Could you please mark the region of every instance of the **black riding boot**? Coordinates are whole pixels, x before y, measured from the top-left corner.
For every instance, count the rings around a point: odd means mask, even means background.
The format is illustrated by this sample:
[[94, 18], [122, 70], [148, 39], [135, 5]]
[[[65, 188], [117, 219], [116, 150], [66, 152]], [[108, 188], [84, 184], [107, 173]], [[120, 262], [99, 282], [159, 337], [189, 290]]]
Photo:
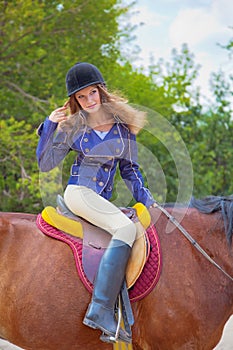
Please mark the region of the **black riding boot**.
[[[131, 251], [131, 246], [120, 240], [112, 239], [101, 260], [96, 278], [91, 302], [86, 313], [83, 323], [92, 328], [102, 330], [105, 334], [111, 337], [115, 337], [117, 326], [117, 321], [115, 315], [115, 305], [123, 283], [127, 264]], [[126, 331], [120, 328], [118, 339], [127, 343], [131, 342], [131, 338]], [[109, 337], [106, 338], [110, 341]]]

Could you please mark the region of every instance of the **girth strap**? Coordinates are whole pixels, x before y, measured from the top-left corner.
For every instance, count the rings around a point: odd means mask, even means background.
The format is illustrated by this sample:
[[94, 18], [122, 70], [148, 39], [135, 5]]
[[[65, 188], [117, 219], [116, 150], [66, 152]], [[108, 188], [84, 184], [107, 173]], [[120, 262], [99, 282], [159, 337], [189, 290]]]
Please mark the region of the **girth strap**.
[[121, 303], [123, 320], [126, 332], [131, 336], [132, 336], [131, 327], [134, 323], [134, 318], [132, 310], [130, 301], [127, 287], [126, 282], [126, 280], [124, 280], [120, 293]]

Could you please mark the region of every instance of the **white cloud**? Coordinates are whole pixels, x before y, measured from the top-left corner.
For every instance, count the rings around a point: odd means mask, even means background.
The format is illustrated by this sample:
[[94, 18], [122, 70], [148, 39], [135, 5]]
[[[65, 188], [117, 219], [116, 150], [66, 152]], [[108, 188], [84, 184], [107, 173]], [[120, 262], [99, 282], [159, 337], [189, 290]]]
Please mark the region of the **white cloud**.
[[179, 12], [175, 19], [171, 24], [169, 31], [169, 35], [171, 42], [172, 46], [176, 47], [180, 47], [181, 43], [187, 43], [191, 46], [194, 46], [200, 43], [209, 37], [222, 30], [222, 28], [216, 17], [213, 13], [209, 13], [204, 9], [198, 8], [200, 9], [187, 9], [179, 11]]
[[191, 7], [180, 9], [170, 25], [169, 32], [169, 36], [172, 46], [178, 47], [184, 42], [189, 44], [189, 46], [196, 46], [209, 38], [212, 39], [214, 38], [229, 37], [229, 27], [233, 25], [233, 1], [225, 0], [211, 0], [208, 6], [195, 5], [196, 7], [189, 5]]
[[133, 63], [137, 66], [143, 65], [144, 67], [150, 65], [150, 58], [152, 54], [156, 58], [164, 56], [164, 48], [162, 48], [161, 28], [165, 27], [164, 26], [164, 22], [168, 19], [165, 15], [160, 14], [149, 7], [144, 5], [139, 6], [137, 4], [134, 8], [133, 15], [131, 18], [131, 23], [138, 26], [135, 33], [137, 37], [136, 43], [138, 44], [141, 49], [141, 54], [137, 57], [137, 61]]
[[139, 24], [142, 23], [146, 26], [151, 28], [160, 26], [163, 20], [164, 20], [164, 16], [161, 15], [155, 12], [151, 11], [150, 10], [148, 7], [144, 6], [135, 6], [134, 11], [135, 11], [131, 20], [131, 23], [135, 24]]
[[212, 3], [212, 12], [216, 17], [219, 21], [224, 27], [228, 27], [233, 25], [233, 1], [229, 0], [213, 0]]
[[195, 54], [195, 63], [202, 65], [197, 83], [205, 95], [209, 95], [209, 81], [211, 72], [217, 72], [220, 68], [227, 72], [232, 72], [232, 61], [230, 62], [226, 51], [218, 46], [217, 43], [223, 44], [227, 44], [232, 36], [232, 29], [228, 28], [233, 26], [233, 1], [227, 0], [166, 0], [162, 2], [152, 2], [149, 0], [138, 0], [138, 6], [135, 6], [135, 10], [140, 10], [136, 17], [132, 17], [134, 24], [142, 22], [146, 24], [138, 28], [136, 32], [137, 38], [137, 43], [142, 50], [137, 62], [145, 67], [149, 66], [149, 58], [152, 53], [156, 61], [162, 56], [165, 60], [170, 60], [171, 50], [174, 48], [180, 50], [182, 44], [187, 42], [190, 52]]

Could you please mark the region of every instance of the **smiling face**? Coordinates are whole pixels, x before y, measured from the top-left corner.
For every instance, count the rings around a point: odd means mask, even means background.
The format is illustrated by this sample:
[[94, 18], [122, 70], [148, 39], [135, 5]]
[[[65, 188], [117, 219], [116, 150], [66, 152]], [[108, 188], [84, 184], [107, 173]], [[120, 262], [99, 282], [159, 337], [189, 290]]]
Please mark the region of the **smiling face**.
[[101, 104], [101, 100], [98, 88], [95, 86], [89, 86], [75, 93], [75, 97], [78, 103], [80, 104], [81, 108], [89, 113], [93, 113], [97, 112]]

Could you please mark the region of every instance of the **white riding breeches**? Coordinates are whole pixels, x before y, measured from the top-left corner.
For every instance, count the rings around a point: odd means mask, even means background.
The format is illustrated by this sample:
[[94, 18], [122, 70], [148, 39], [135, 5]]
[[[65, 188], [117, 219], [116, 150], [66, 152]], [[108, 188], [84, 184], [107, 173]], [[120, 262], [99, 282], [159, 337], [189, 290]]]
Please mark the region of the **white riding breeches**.
[[104, 198], [99, 195], [91, 189], [84, 186], [72, 185], [68, 185], [64, 193], [64, 199], [67, 206], [73, 213], [81, 217], [95, 225], [107, 231], [115, 239], [120, 240], [127, 243], [131, 248], [136, 238], [136, 226], [120, 209], [110, 202]]

